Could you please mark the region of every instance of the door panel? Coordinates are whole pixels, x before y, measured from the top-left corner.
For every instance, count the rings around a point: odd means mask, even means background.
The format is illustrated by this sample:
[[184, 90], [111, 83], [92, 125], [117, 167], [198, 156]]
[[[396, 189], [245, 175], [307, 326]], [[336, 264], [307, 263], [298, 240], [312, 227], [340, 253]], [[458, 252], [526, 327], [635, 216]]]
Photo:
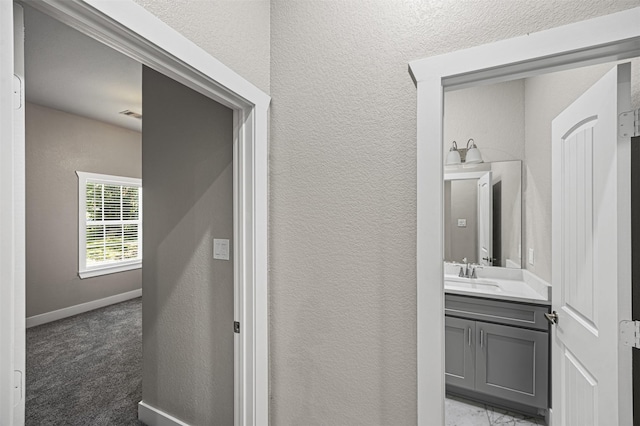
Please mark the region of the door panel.
[[492, 324], [478, 322], [476, 334], [479, 343], [479, 347], [476, 353], [476, 389], [481, 392], [528, 405], [547, 409], [548, 403], [548, 334], [544, 332]]
[[572, 424], [586, 425], [593, 424], [598, 417], [597, 412], [597, 380], [587, 369], [568, 349], [564, 348], [564, 352], [562, 355], [563, 386], [566, 392], [564, 403], [564, 408], [566, 412], [571, 414], [567, 417], [572, 420]]
[[474, 389], [475, 381], [475, 368], [474, 364], [475, 354], [475, 321], [445, 316], [445, 370], [446, 384], [468, 389]]
[[596, 301], [593, 277], [593, 172], [591, 165], [593, 161], [593, 135], [594, 127], [597, 123], [597, 117], [589, 117], [575, 130], [561, 141], [562, 156], [564, 175], [562, 186], [564, 208], [567, 213], [564, 218], [564, 229], [567, 231], [562, 234], [562, 245], [567, 248], [564, 252], [564, 272], [563, 281], [566, 289], [562, 294], [561, 304], [574, 316], [581, 319], [585, 324], [589, 324], [593, 329], [597, 329], [596, 311], [594, 305]]
[[630, 183], [629, 138], [619, 138], [617, 134], [618, 113], [630, 110], [630, 64], [622, 64], [614, 68], [557, 117], [552, 122], [552, 255], [553, 309], [558, 312], [559, 320], [553, 330], [553, 401], [552, 422], [557, 425], [572, 424], [631, 424], [631, 350], [618, 344], [618, 325], [620, 320], [630, 318], [631, 287], [630, 282]]
[[233, 111], [209, 98], [144, 65], [142, 72], [143, 102], [142, 162], [144, 200], [143, 210], [143, 349], [143, 400], [157, 401], [156, 408], [169, 411], [176, 406], [189, 408], [180, 413], [181, 420], [189, 424], [216, 425], [234, 425], [234, 261], [213, 258], [213, 238], [227, 238], [233, 254], [233, 138]]

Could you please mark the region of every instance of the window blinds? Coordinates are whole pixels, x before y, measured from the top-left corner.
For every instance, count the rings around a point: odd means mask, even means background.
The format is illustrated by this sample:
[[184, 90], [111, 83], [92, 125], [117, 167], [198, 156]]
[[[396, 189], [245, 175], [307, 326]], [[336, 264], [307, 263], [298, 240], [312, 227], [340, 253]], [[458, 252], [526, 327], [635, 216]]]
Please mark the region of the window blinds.
[[141, 187], [109, 184], [92, 181], [87, 181], [86, 188], [86, 259], [87, 267], [108, 263], [137, 259], [141, 258], [140, 242], [141, 226], [140, 209]]
[[142, 259], [142, 179], [82, 172], [77, 171], [79, 182], [78, 188], [79, 214], [79, 277], [86, 278], [140, 268]]

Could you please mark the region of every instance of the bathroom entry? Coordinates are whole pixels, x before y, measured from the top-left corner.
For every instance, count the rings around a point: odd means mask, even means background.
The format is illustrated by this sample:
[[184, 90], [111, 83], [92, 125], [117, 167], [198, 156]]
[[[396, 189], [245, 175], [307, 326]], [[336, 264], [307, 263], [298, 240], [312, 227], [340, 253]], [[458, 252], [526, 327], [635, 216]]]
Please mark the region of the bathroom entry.
[[[603, 63], [613, 58], [622, 59], [637, 57], [640, 53], [640, 29], [637, 24], [640, 14], [640, 7], [515, 38], [411, 62], [410, 70], [417, 87], [417, 112], [418, 180], [417, 191], [418, 231], [417, 235], [418, 363], [418, 423], [428, 424], [428, 419], [436, 418], [437, 423], [444, 423], [442, 404], [443, 390], [437, 386], [430, 386], [436, 375], [443, 374], [442, 358], [432, 354], [432, 346], [443, 343], [444, 306], [439, 298], [442, 288], [433, 284], [441, 279], [443, 267], [438, 255], [442, 245], [428, 245], [431, 240], [442, 240], [442, 198], [433, 196], [432, 188], [441, 180], [443, 155], [427, 155], [435, 150], [443, 154], [442, 145], [444, 140], [442, 120], [447, 118], [442, 109], [442, 102], [445, 92], [472, 86], [476, 88], [491, 83], [532, 76], [539, 90], [532, 90], [531, 95], [545, 95], [553, 107], [539, 112], [549, 122], [563, 109], [558, 110], [558, 98], [573, 96], [573, 90], [586, 81], [581, 75], [586, 68], [581, 68], [577, 79], [561, 86], [547, 86], [547, 74], [561, 69], [573, 71], [588, 64]], [[632, 424], [631, 405], [617, 404], [616, 418], [607, 419], [606, 424]], [[544, 143], [544, 135], [537, 134], [530, 137], [547, 155], [538, 156], [531, 164], [538, 165], [540, 159], [552, 157]], [[539, 250], [530, 257], [527, 234], [523, 244], [523, 254], [538, 266]], [[611, 374], [632, 376], [630, 366], [612, 370]], [[610, 282], [610, 286], [617, 286], [630, 295], [630, 289], [624, 281]], [[615, 335], [606, 346], [620, 349]], [[610, 396], [598, 399], [598, 404], [610, 402]], [[547, 217], [538, 216], [544, 226]], [[618, 173], [612, 172], [609, 178], [614, 179]], [[529, 170], [525, 181], [529, 187]], [[565, 397], [579, 399], [578, 394]], [[495, 98], [491, 104], [501, 104]], [[618, 316], [618, 311], [606, 315]], [[611, 137], [617, 139], [615, 132]]]
[[[587, 204], [594, 202], [588, 200], [585, 193], [602, 194], [609, 196], [615, 195], [624, 198], [624, 193], [616, 189], [602, 190], [602, 186], [606, 183], [610, 185], [624, 184], [629, 185], [629, 179], [623, 180], [612, 166], [617, 168], [620, 163], [627, 168], [629, 163], [622, 161], [614, 161], [611, 156], [615, 158], [628, 159], [631, 155], [618, 152], [625, 149], [623, 143], [614, 144], [613, 148], [606, 152], [595, 155], [586, 151], [586, 135], [597, 134], [597, 128], [607, 121], [602, 113], [594, 113], [578, 119], [578, 126], [572, 125], [561, 135], [567, 140], [567, 151], [560, 154], [552, 153], [552, 149], [556, 149], [557, 135], [552, 141], [552, 121], [559, 114], [593, 85], [615, 65], [609, 64], [582, 69], [543, 75], [522, 80], [517, 80], [499, 84], [494, 87], [485, 86], [447, 93], [445, 99], [445, 136], [449, 134], [449, 138], [443, 145], [446, 149], [451, 143], [451, 139], [458, 139], [463, 132], [473, 135], [486, 160], [485, 164], [497, 165], [494, 160], [509, 156], [523, 159], [525, 166], [526, 185], [523, 186], [523, 201], [522, 208], [525, 213], [524, 228], [522, 244], [522, 250], [518, 248], [513, 255], [508, 256], [504, 266], [516, 266], [514, 260], [518, 260], [522, 251], [522, 262], [517, 262], [517, 267], [527, 268], [522, 274], [528, 275], [535, 274], [549, 283], [558, 283], [557, 279], [552, 277], [552, 269], [562, 265], [558, 261], [560, 257], [551, 251], [552, 239], [561, 236], [556, 229], [551, 227], [552, 223], [551, 212], [557, 203], [552, 197], [552, 188], [558, 188], [552, 163], [562, 157], [566, 167], [575, 169], [573, 179], [565, 182], [564, 190], [567, 195], [560, 198], [565, 205], [573, 204], [573, 209], [568, 219], [558, 223], [574, 226], [574, 230], [589, 230], [585, 223], [590, 222], [598, 224], [604, 220], [585, 217], [592, 209], [602, 216], [605, 209], [595, 203], [591, 209], [587, 209]], [[569, 252], [573, 254], [572, 261], [580, 266], [574, 266], [573, 272], [569, 272], [570, 277], [578, 282], [568, 283], [572, 288], [566, 287], [564, 314], [557, 307], [559, 296], [547, 299], [550, 308], [548, 312], [556, 311], [559, 315], [559, 324], [551, 326], [544, 320], [545, 330], [550, 330], [550, 344], [556, 344], [560, 341], [553, 335], [555, 328], [562, 328], [562, 316], [567, 315], [582, 320], [581, 324], [597, 323], [603, 325], [603, 314], [600, 312], [598, 321], [589, 318], [590, 313], [585, 307], [590, 304], [595, 306], [595, 302], [602, 303], [604, 299], [589, 296], [590, 284], [586, 274], [593, 268], [597, 267], [597, 261], [591, 260], [575, 260], [591, 243], [587, 244], [587, 237], [583, 236], [576, 240]], [[576, 393], [576, 388], [580, 392], [595, 394], [602, 391], [588, 388], [601, 382], [596, 379], [595, 373], [591, 374], [586, 367], [586, 361], [582, 362], [572, 351], [575, 342], [568, 347], [561, 349], [553, 348], [553, 355], [560, 354], [565, 355], [564, 367], [569, 367], [564, 376], [556, 379], [554, 385], [573, 386], [573, 389], [554, 390], [548, 394], [556, 396]], [[445, 165], [444, 213], [445, 235], [445, 260], [459, 262], [463, 258], [451, 257], [446, 249], [453, 241], [450, 232], [452, 228], [456, 230], [458, 219], [463, 217], [449, 214], [448, 207], [451, 202], [448, 189], [449, 179], [453, 176], [458, 177], [473, 173], [479, 166], [464, 166], [457, 165], [455, 169]], [[493, 106], [495, 118], [478, 113], [479, 117], [473, 123], [473, 128], [469, 126], [469, 120], [461, 124], [454, 123], [448, 126], [453, 117], [460, 119], [457, 111], [452, 111], [452, 107], [462, 107], [477, 108], [478, 104], [487, 102], [493, 97], [501, 97], [501, 102]], [[511, 123], [516, 121], [520, 116], [520, 122], [518, 126], [507, 127], [503, 125], [502, 128], [508, 130], [507, 134], [513, 137], [506, 137], [497, 132], [491, 137], [484, 135], [476, 136], [487, 129], [494, 129], [500, 126], [479, 126], [478, 123], [494, 123], [499, 119]], [[624, 356], [620, 357], [614, 352], [615, 363], [609, 362], [604, 358], [596, 357], [597, 362], [605, 368], [606, 374], [616, 377], [613, 373], [618, 371], [617, 367]], [[606, 161], [605, 167], [599, 166], [609, 174], [604, 178], [598, 179], [588, 176], [585, 165], [593, 164], [596, 168], [598, 161]], [[478, 287], [482, 286], [485, 281], [493, 279], [490, 275], [492, 268], [485, 268], [477, 273], [478, 281], [469, 280]], [[455, 328], [450, 319], [445, 320], [445, 331], [447, 343], [447, 348], [456, 342], [452, 338]], [[573, 414], [590, 416], [595, 415], [583, 409], [572, 400], [568, 400], [564, 402], [573, 409]], [[598, 333], [602, 335], [609, 334], [614, 348], [617, 348], [617, 325], [608, 332], [598, 328]], [[495, 188], [495, 183], [502, 183], [503, 187], [500, 191], [493, 191], [494, 198], [503, 198], [502, 194], [507, 195], [509, 190], [503, 186], [507, 181], [503, 179], [492, 179]], [[456, 365], [447, 354], [445, 359], [449, 364], [446, 371], [448, 383], [452, 380], [450, 375], [457, 374], [455, 369]], [[630, 313], [624, 314], [624, 308], [619, 312], [617, 305], [611, 309], [616, 320], [627, 319], [631, 318]], [[606, 208], [612, 209], [614, 217], [619, 211], [629, 211], [615, 201], [606, 203]], [[447, 289], [447, 281], [452, 273], [457, 277], [460, 272], [460, 266], [448, 272], [445, 265], [445, 293]], [[613, 244], [602, 243], [605, 251], [609, 253], [620, 249]], [[451, 317], [451, 297], [445, 297], [445, 316], [448, 311]], [[559, 363], [556, 359], [550, 359], [549, 363], [554, 365], [550, 372], [555, 375], [561, 369], [554, 366]], [[465, 334], [467, 344], [475, 342], [472, 332]], [[617, 120], [617, 111], [613, 109], [610, 121], [616, 124]], [[615, 143], [617, 131], [615, 127], [611, 136], [607, 138]], [[617, 231], [607, 233], [607, 238], [617, 239]], [[567, 88], [567, 92], [557, 96], [559, 86]], [[494, 257], [501, 259], [500, 250], [494, 248]], [[518, 105], [526, 105], [527, 109], [526, 113], [517, 109]], [[557, 407], [561, 403], [549, 401], [548, 407]], [[614, 89], [614, 94], [623, 106], [622, 97], [617, 95], [618, 89]], [[609, 344], [598, 344], [591, 342], [591, 346], [596, 345], [601, 347], [610, 348]], [[535, 247], [535, 256], [530, 256], [529, 247]], [[624, 284], [624, 278], [620, 279], [616, 277], [613, 281]], [[462, 284], [458, 284], [456, 289], [462, 288], [464, 278], [458, 278]], [[487, 297], [495, 299], [506, 295], [502, 294]], [[527, 128], [519, 135], [517, 127]], [[599, 102], [615, 106], [617, 102]], [[621, 302], [628, 301], [629, 297], [620, 297]], [[482, 172], [477, 172], [476, 182], [481, 176]], [[619, 397], [617, 395], [613, 405], [618, 404]], [[627, 98], [629, 98], [629, 85], [627, 81]], [[543, 213], [548, 210], [548, 221]], [[632, 108], [628, 102], [625, 111]], [[578, 142], [569, 142], [574, 136]], [[628, 373], [623, 379], [628, 379], [632, 376]], [[630, 393], [620, 394], [623, 399]], [[623, 270], [625, 263], [618, 263]], [[578, 417], [578, 421], [583, 421], [585, 417]], [[540, 238], [535, 239], [537, 233], [542, 239], [542, 245]], [[567, 176], [568, 171], [564, 171], [562, 176]], [[594, 183], [591, 188], [586, 188], [590, 183]], [[583, 314], [577, 309], [586, 309]], [[614, 221], [608, 221], [606, 225], [611, 225]], [[476, 375], [475, 389], [478, 390]], [[524, 140], [524, 146], [517, 146]], [[562, 415], [559, 410], [553, 414]], [[578, 336], [576, 340], [582, 340], [582, 336]], [[622, 257], [629, 254], [628, 249]], [[476, 259], [468, 261], [479, 263]], [[448, 294], [452, 293], [450, 284]], [[474, 235], [479, 235], [479, 231], [475, 231]], [[596, 243], [603, 239], [594, 239]], [[613, 298], [617, 301], [614, 290]], [[558, 222], [554, 216], [553, 223]], [[552, 172], [555, 176], [552, 183]], [[467, 212], [466, 218], [472, 214]], [[584, 376], [576, 376], [577, 372]], [[620, 220], [617, 215], [614, 220]], [[626, 266], [631, 261], [627, 259]], [[457, 392], [458, 397], [463, 392]], [[606, 282], [610, 287], [611, 281]], [[450, 134], [453, 130], [457, 134]], [[466, 200], [472, 198], [467, 195]], [[567, 84], [568, 81], [576, 84]], [[610, 244], [613, 248], [607, 249]], [[447, 391], [452, 392], [448, 386]], [[624, 205], [624, 200], [619, 202]], [[570, 331], [569, 338], [573, 335]], [[626, 198], [628, 204], [629, 195]], [[498, 201], [497, 205], [503, 204]], [[477, 269], [471, 266], [472, 270]], [[620, 413], [625, 409], [621, 408]]]

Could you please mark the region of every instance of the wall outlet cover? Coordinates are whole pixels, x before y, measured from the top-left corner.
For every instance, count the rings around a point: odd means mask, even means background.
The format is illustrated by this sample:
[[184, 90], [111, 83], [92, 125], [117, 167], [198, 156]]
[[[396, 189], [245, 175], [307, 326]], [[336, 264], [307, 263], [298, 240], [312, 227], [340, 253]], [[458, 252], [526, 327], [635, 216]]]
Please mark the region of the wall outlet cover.
[[465, 227], [467, 226], [467, 222], [466, 219], [458, 219], [457, 224], [458, 227]]

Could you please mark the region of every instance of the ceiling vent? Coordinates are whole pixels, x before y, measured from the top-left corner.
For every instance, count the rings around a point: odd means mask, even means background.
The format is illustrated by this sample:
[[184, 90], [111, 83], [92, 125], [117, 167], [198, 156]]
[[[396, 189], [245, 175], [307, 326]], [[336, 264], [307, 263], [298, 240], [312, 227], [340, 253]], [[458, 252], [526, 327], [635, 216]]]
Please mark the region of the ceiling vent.
[[129, 110], [125, 110], [120, 112], [120, 114], [121, 114], [138, 119], [142, 119], [142, 114]]

